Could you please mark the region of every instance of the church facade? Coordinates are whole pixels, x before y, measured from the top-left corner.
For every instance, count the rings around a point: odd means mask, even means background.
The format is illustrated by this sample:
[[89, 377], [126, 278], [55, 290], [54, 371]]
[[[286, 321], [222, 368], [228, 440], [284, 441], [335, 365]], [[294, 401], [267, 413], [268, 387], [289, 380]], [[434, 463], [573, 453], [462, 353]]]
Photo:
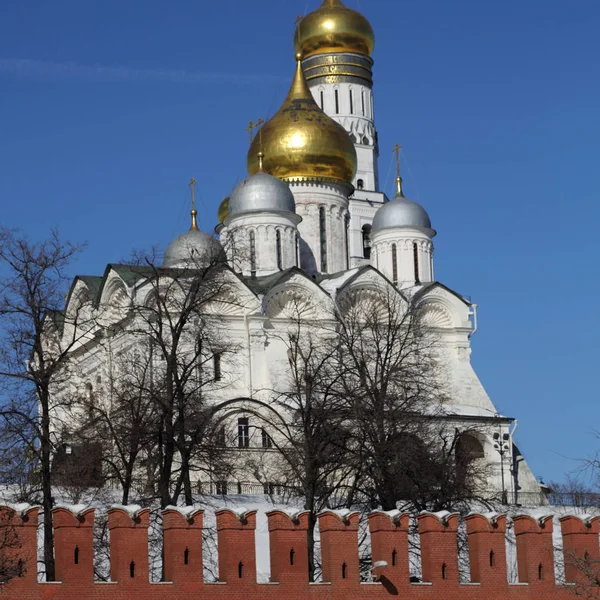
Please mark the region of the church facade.
[[[487, 486], [513, 499], [520, 493], [539, 493], [540, 487], [513, 441], [514, 419], [499, 414], [471, 365], [471, 339], [477, 328], [477, 306], [436, 279], [434, 265], [434, 228], [426, 208], [404, 196], [398, 152], [396, 196], [389, 200], [379, 186], [378, 163], [379, 150], [373, 100], [373, 31], [367, 19], [338, 0], [324, 0], [321, 7], [301, 20], [295, 33], [296, 66], [290, 91], [279, 111], [255, 133], [248, 155], [248, 177], [237, 184], [218, 210], [217, 238], [198, 230], [193, 209], [191, 229], [174, 240], [164, 252], [161, 277], [191, 269], [191, 261], [219, 261], [230, 301], [214, 302], [213, 317], [220, 337], [236, 347], [236, 353], [216, 352], [205, 368], [211, 375], [202, 392], [216, 406], [223, 406], [223, 421], [232, 433], [232, 443], [240, 449], [267, 448], [270, 442], [262, 427], [251, 427], [254, 411], [248, 409], [250, 401], [267, 402], [278, 381], [285, 377], [287, 358], [281, 332], [289, 326], [291, 307], [303, 306], [303, 317], [312, 324], [330, 321], [342, 297], [355, 297], [366, 291], [389, 290], [402, 302], [419, 307], [425, 324], [437, 337], [444, 363], [446, 398], [441, 417], [471, 433], [472, 448], [490, 467]], [[72, 349], [77, 376], [59, 394], [81, 389], [99, 398], [108, 396], [111, 362], [128, 343], [128, 332], [141, 329], [134, 308], [149, 302], [149, 271], [111, 263], [102, 276], [82, 276], [75, 279], [67, 302], [66, 315], [84, 311], [90, 325]], [[240, 467], [225, 482], [200, 477], [206, 491], [234, 494], [245, 486], [265, 483]], [[57, 413], [56, 423], [78, 418]]]

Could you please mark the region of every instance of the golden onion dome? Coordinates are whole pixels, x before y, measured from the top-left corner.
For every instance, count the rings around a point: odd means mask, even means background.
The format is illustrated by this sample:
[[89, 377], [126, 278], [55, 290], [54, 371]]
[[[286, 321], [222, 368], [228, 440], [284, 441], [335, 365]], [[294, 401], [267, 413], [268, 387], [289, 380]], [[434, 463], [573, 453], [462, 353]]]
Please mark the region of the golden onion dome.
[[328, 180], [351, 183], [356, 173], [357, 159], [355, 147], [344, 127], [325, 114], [314, 100], [306, 82], [302, 67], [301, 56], [297, 55], [297, 68], [291, 88], [282, 106], [272, 118], [261, 128], [251, 144], [248, 156], [248, 170], [251, 176], [260, 171], [259, 152], [264, 152], [264, 171], [284, 181]]
[[345, 6], [341, 0], [325, 0], [320, 8], [306, 16], [298, 25], [295, 35], [295, 49], [306, 58], [316, 54], [348, 52], [363, 54], [371, 56], [374, 49], [375, 39], [374, 32], [369, 22], [363, 15]]
[[223, 200], [219, 206], [217, 215], [218, 217], [218, 223], [222, 225], [229, 215], [229, 206], [230, 196], [226, 196]]

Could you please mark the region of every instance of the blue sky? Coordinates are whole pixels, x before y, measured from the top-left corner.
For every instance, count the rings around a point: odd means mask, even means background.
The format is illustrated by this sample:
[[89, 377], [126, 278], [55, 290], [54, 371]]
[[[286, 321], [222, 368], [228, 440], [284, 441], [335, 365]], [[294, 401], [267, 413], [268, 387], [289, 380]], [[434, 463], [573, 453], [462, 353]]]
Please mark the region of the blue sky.
[[[406, 194], [427, 206], [436, 229], [436, 278], [478, 303], [480, 328], [474, 339], [473, 363], [499, 410], [520, 420], [516, 437], [536, 474], [554, 480], [578, 466], [571, 459], [592, 453], [599, 444], [592, 435], [600, 416], [597, 380], [600, 321], [594, 308], [600, 291], [597, 273], [599, 246], [595, 229], [600, 217], [598, 190], [600, 122], [600, 3], [596, 0], [359, 0], [346, 1], [367, 15], [376, 31], [375, 104], [381, 147], [381, 178], [392, 193], [391, 151], [396, 142], [404, 145]], [[212, 229], [218, 204], [245, 174], [248, 120], [272, 115], [285, 95], [294, 67], [292, 40], [294, 19], [319, 5], [317, 0], [232, 0], [228, 2], [136, 0], [85, 2], [70, 0], [3, 0], [0, 9], [0, 222], [23, 228], [36, 238], [57, 224], [65, 237], [90, 243], [74, 270], [81, 274], [101, 274], [105, 265], [128, 255], [131, 249], [165, 244], [188, 227], [189, 178], [197, 178], [202, 228]]]

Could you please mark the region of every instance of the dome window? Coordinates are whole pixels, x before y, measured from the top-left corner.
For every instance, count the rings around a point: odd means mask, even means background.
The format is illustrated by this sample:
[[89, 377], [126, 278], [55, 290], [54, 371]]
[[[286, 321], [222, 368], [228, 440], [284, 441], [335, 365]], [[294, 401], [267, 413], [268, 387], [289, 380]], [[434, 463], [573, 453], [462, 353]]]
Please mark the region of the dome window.
[[392, 265], [393, 283], [396, 284], [398, 283], [398, 271], [397, 250], [397, 246], [396, 244], [392, 244]]
[[362, 90], [361, 93], [362, 114], [362, 116], [365, 116], [365, 97], [364, 90]]
[[251, 276], [254, 277], [256, 276], [256, 235], [254, 231], [250, 231], [249, 235], [250, 247], [250, 266]]
[[282, 251], [281, 234], [280, 230], [276, 230], [276, 248], [277, 266], [278, 270], [282, 270], [283, 269], [282, 258]]
[[323, 111], [324, 109], [324, 92], [322, 89], [320, 92], [320, 106]]
[[339, 99], [339, 91], [337, 88], [335, 91], [335, 113], [338, 114], [339, 114], [340, 110]]
[[372, 244], [371, 238], [372, 226], [369, 224], [367, 224], [362, 227], [363, 247], [363, 254], [364, 258], [370, 260], [371, 256], [371, 252]]
[[326, 215], [324, 207], [320, 207], [319, 212], [320, 236], [321, 264], [321, 273], [327, 273], [327, 245], [326, 222]]
[[419, 267], [419, 255], [417, 242], [413, 243], [414, 266], [414, 273], [415, 285], [419, 285], [420, 284]]
[[353, 115], [354, 113], [354, 93], [352, 89], [350, 89], [349, 92], [350, 110], [350, 114]]

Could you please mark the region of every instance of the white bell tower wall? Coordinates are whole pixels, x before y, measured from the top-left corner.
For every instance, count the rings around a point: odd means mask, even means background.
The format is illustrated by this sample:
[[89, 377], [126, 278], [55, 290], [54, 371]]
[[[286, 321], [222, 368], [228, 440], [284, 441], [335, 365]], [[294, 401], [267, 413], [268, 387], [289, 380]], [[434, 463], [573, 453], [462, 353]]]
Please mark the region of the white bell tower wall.
[[373, 60], [369, 57], [361, 54], [347, 53], [335, 53], [333, 54], [320, 54], [309, 57], [303, 61], [303, 67], [308, 84], [315, 100], [325, 113], [343, 126], [352, 138], [357, 152], [358, 162], [357, 174], [353, 182], [354, 187], [359, 190], [379, 191], [378, 160], [378, 140], [374, 120], [374, 106], [372, 72]]

